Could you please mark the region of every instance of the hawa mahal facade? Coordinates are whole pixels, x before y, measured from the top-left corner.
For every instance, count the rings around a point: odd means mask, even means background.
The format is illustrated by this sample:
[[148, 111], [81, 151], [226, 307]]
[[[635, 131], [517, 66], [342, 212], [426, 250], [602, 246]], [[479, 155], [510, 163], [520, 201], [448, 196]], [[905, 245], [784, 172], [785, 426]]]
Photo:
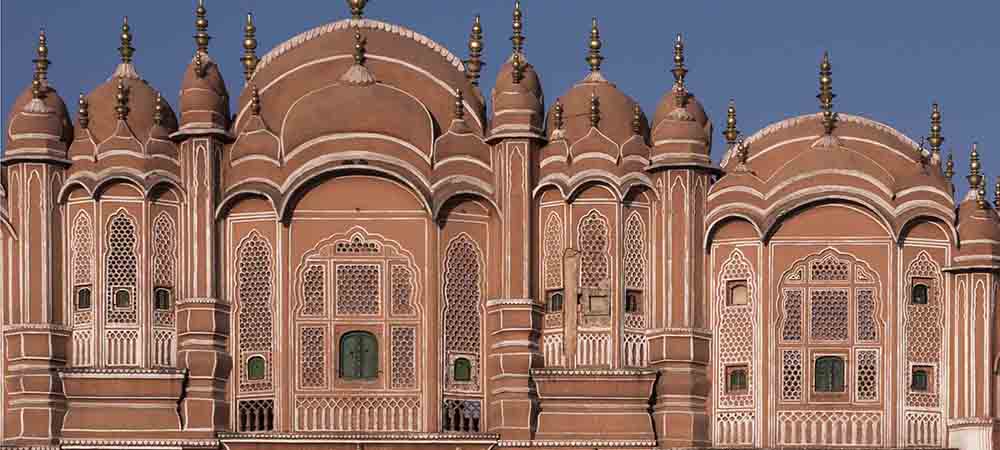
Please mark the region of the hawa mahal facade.
[[3, 444], [19, 447], [77, 449], [389, 449], [805, 447], [989, 449], [998, 441], [1000, 334], [995, 326], [1000, 258], [1000, 227], [973, 147], [967, 193], [956, 199], [953, 160], [942, 158], [941, 111], [933, 105], [926, 147], [881, 122], [833, 110], [832, 66], [825, 55], [819, 67], [819, 112], [783, 120], [743, 137], [731, 104], [722, 130], [725, 152], [717, 162], [710, 157], [714, 125], [684, 82], [688, 73], [681, 37], [674, 42], [674, 80], [651, 116], [602, 73], [601, 35], [594, 19], [581, 81], [547, 105], [538, 74], [524, 53], [523, 9], [514, 7], [512, 50], [490, 93], [480, 90], [484, 31], [476, 17], [464, 60], [416, 31], [364, 17], [365, 0], [348, 0], [352, 17], [306, 31], [258, 57], [253, 17], [245, 23], [243, 86], [234, 104], [212, 57], [204, 4], [196, 8], [196, 48], [185, 70], [177, 111], [140, 75], [127, 19], [121, 29], [120, 62], [106, 82], [77, 100], [75, 121], [48, 78], [48, 41], [40, 35], [32, 85], [19, 96], [6, 123], [0, 182], [0, 296], [2, 300]]

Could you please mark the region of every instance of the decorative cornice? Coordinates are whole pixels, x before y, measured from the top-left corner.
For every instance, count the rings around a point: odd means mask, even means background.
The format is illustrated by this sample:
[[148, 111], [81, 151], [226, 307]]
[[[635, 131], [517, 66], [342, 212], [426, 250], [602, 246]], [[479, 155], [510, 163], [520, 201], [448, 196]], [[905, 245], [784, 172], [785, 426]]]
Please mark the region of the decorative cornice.
[[217, 435], [221, 442], [232, 441], [244, 441], [265, 442], [275, 440], [289, 440], [311, 442], [347, 442], [354, 443], [361, 441], [402, 442], [451, 443], [462, 442], [485, 443], [496, 443], [499, 439], [499, 434], [483, 433], [360, 433], [355, 432], [307, 434], [279, 432], [253, 433], [240, 433], [224, 432]]
[[62, 438], [59, 447], [43, 447], [46, 448], [60, 448], [64, 449], [79, 448], [109, 448], [142, 447], [209, 448], [218, 448], [220, 445], [220, 441], [216, 439], [102, 439], [84, 439]]
[[44, 331], [60, 333], [69, 333], [72, 329], [67, 326], [56, 324], [11, 324], [3, 327], [3, 333], [14, 333], [24, 331]]
[[636, 440], [509, 440], [497, 442], [498, 447], [505, 448], [532, 447], [564, 447], [587, 448], [653, 448], [657, 447], [656, 441]]
[[626, 377], [655, 376], [658, 371], [650, 369], [578, 369], [556, 368], [535, 368], [530, 371], [532, 376], [553, 376], [576, 377]]
[[460, 72], [465, 73], [465, 68], [463, 62], [446, 48], [438, 44], [428, 37], [401, 26], [370, 19], [347, 19], [320, 26], [300, 34], [280, 44], [261, 58], [254, 70], [259, 71], [284, 54], [312, 40], [332, 32], [356, 28], [386, 31], [410, 39], [425, 46], [441, 55]]
[[187, 369], [171, 368], [108, 368], [86, 367], [67, 367], [58, 369], [61, 374], [76, 375], [153, 375], [175, 376], [187, 374]]

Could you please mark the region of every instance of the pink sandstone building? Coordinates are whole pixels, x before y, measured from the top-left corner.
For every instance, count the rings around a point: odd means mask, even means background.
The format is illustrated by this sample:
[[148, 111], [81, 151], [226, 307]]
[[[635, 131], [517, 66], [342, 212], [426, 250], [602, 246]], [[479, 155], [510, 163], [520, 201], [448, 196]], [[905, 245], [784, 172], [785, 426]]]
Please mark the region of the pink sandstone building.
[[480, 90], [484, 30], [475, 19], [465, 60], [413, 30], [364, 17], [365, 0], [348, 0], [353, 16], [303, 32], [258, 58], [253, 17], [246, 21], [241, 89], [232, 100], [210, 50], [205, 7], [197, 5], [195, 46], [175, 109], [142, 78], [127, 19], [121, 29], [120, 63], [106, 82], [78, 99], [74, 118], [48, 78], [48, 41], [40, 35], [32, 85], [19, 96], [6, 123], [0, 180], [0, 312], [3, 326], [2, 443], [14, 447], [154, 450], [387, 449], [637, 449], [711, 447], [933, 448], [988, 449], [1000, 444], [1000, 331], [995, 327], [1000, 265], [1000, 225], [973, 147], [967, 194], [955, 192], [953, 160], [942, 158], [941, 112], [931, 108], [927, 148], [883, 123], [834, 110], [831, 64], [825, 56], [819, 68], [819, 112], [786, 119], [743, 137], [732, 104], [722, 130], [724, 154], [712, 159], [713, 124], [685, 83], [684, 41], [674, 42], [674, 78], [651, 116], [602, 73], [601, 36], [594, 20], [579, 83], [546, 104], [538, 74], [525, 56], [522, 8], [515, 6], [511, 54], [490, 93]]

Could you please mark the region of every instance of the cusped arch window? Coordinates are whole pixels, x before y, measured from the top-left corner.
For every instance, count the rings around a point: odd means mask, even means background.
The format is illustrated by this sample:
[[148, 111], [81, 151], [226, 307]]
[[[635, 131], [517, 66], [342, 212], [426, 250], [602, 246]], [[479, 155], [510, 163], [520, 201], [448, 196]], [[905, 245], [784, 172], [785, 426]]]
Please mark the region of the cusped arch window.
[[92, 300], [92, 292], [90, 287], [82, 287], [77, 290], [76, 301], [76, 308], [81, 311], [90, 309]]
[[843, 358], [836, 356], [825, 356], [817, 359], [815, 363], [814, 378], [814, 388], [817, 393], [841, 393], [845, 391], [845, 363]]
[[548, 312], [560, 312], [563, 308], [564, 296], [563, 291], [559, 290], [557, 291], [550, 291], [548, 294], [546, 305]]
[[365, 331], [353, 331], [344, 334], [340, 339], [339, 352], [339, 374], [341, 378], [349, 380], [361, 380], [377, 378], [379, 357], [377, 340], [372, 333]]
[[154, 306], [156, 310], [169, 310], [171, 307], [171, 290], [167, 288], [157, 288], [154, 292]]

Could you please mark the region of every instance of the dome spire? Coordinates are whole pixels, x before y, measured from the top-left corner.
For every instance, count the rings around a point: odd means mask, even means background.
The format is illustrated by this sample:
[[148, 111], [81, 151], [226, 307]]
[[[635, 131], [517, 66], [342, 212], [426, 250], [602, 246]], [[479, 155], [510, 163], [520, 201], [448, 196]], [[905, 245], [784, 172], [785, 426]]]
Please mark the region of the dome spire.
[[561, 99], [557, 98], [553, 110], [553, 122], [552, 139], [559, 139], [564, 137], [564, 108], [562, 104]]
[[526, 38], [524, 36], [522, 32], [523, 28], [523, 16], [520, 3], [520, 0], [515, 0], [515, 4], [513, 13], [512, 28], [512, 35], [510, 39], [512, 43], [513, 50], [513, 54], [518, 55], [523, 55], [523, 45]]
[[523, 80], [524, 74], [524, 67], [520, 52], [515, 52], [512, 56], [511, 62], [512, 66], [512, 80], [514, 84], [519, 84]]
[[953, 178], [954, 174], [954, 159], [953, 152], [950, 148], [947, 162], [945, 168], [944, 174], [949, 180], [949, 181]]
[[977, 204], [981, 209], [985, 209], [985, 201], [981, 184], [985, 181], [980, 172], [981, 166], [977, 147], [977, 143], [973, 143], [971, 152], [970, 153], [970, 171], [967, 179], [971, 190], [976, 193]]
[[261, 111], [261, 101], [258, 88], [255, 84], [252, 88], [251, 107], [251, 111], [254, 116], [259, 116]]
[[37, 56], [33, 61], [35, 68], [35, 72], [40, 85], [38, 87], [36, 98], [43, 98], [45, 93], [44, 89], [47, 82], [47, 76], [48, 68], [51, 62], [48, 58], [49, 49], [48, 49], [46, 32], [45, 32], [44, 28], [39, 30], [38, 45], [36, 52]]
[[820, 91], [817, 97], [819, 99], [823, 117], [823, 124], [826, 136], [832, 135], [833, 130], [837, 119], [837, 115], [833, 110], [833, 101], [836, 96], [833, 92], [832, 85], [832, 67], [830, 63], [828, 52], [824, 52], [823, 58], [820, 65]]
[[364, 10], [367, 4], [367, 0], [347, 0], [348, 5], [351, 10], [352, 18], [354, 20], [361, 20], [364, 14]]
[[599, 125], [601, 120], [600, 103], [599, 97], [597, 96], [596, 92], [592, 92], [590, 103], [590, 123], [593, 128], [599, 129]]
[[198, 78], [204, 78], [207, 72], [207, 67], [204, 60], [202, 52], [198, 51], [195, 56], [194, 60], [195, 68], [194, 66], [195, 73]]
[[737, 144], [737, 140], [739, 137], [739, 131], [737, 127], [736, 111], [734, 99], [730, 99], [727, 111], [727, 125], [723, 134], [727, 141], [728, 147], [732, 147]]
[[156, 126], [162, 126], [164, 117], [163, 114], [163, 101], [161, 93], [157, 91], [156, 96], [153, 117], [153, 124]]
[[211, 38], [207, 31], [208, 31], [208, 21], [206, 17], [207, 11], [204, 5], [204, 0], [198, 0], [198, 4], [196, 8], [196, 18], [195, 22], [196, 32], [194, 36], [198, 52], [207, 54], [208, 50], [208, 46]]
[[119, 78], [117, 85], [117, 93], [115, 99], [116, 99], [115, 110], [117, 117], [120, 121], [126, 121], [130, 110], [128, 103], [129, 103], [129, 90], [123, 79]]
[[375, 78], [365, 65], [366, 59], [366, 41], [359, 28], [355, 27], [354, 32], [354, 37], [353, 56], [354, 64], [341, 76], [340, 81], [347, 83], [362, 86], [367, 86], [375, 83]]
[[931, 150], [934, 155], [940, 156], [941, 146], [945, 139], [941, 134], [942, 129], [941, 124], [941, 115], [938, 103], [934, 102], [932, 106], [931, 118], [930, 135], [927, 140], [931, 147]]
[[673, 73], [675, 80], [675, 86], [682, 88], [684, 87], [686, 74], [688, 73], [688, 69], [685, 67], [684, 44], [682, 35], [678, 33], [675, 40], [673, 62], [674, 60], [674, 67], [671, 72]]
[[82, 92], [79, 94], [78, 105], [78, 119], [79, 125], [81, 129], [88, 129], [89, 125], [89, 104], [84, 94]]
[[469, 59], [466, 63], [467, 75], [471, 83], [475, 86], [479, 86], [480, 73], [484, 64], [481, 59], [483, 48], [483, 30], [480, 15], [476, 14], [468, 42], [469, 55]]
[[464, 119], [464, 97], [461, 89], [455, 89], [454, 115], [454, 120], [463, 121]]
[[994, 189], [994, 205], [1000, 205], [1000, 175], [998, 175], [995, 182]]
[[641, 136], [642, 132], [642, 111], [640, 106], [637, 102], [633, 107], [632, 127], [632, 131], [634, 135]]
[[737, 141], [733, 145], [735, 146], [737, 162], [736, 171], [739, 172], [749, 172], [749, 168], [747, 164], [749, 152], [749, 146], [742, 137], [739, 137]]
[[243, 42], [244, 54], [240, 59], [244, 69], [245, 80], [249, 82], [255, 72], [258, 61], [255, 51], [258, 44], [255, 36], [256, 28], [254, 24], [252, 13], [247, 13], [244, 29], [244, 38]]
[[131, 64], [135, 52], [135, 48], [131, 46], [133, 37], [130, 26], [128, 22], [128, 17], [124, 15], [121, 31], [119, 52], [122, 64]]
[[600, 72], [602, 62], [604, 58], [601, 54], [602, 43], [599, 30], [597, 17], [593, 17], [588, 48], [589, 48], [586, 60], [590, 68], [591, 73], [596, 73]]

